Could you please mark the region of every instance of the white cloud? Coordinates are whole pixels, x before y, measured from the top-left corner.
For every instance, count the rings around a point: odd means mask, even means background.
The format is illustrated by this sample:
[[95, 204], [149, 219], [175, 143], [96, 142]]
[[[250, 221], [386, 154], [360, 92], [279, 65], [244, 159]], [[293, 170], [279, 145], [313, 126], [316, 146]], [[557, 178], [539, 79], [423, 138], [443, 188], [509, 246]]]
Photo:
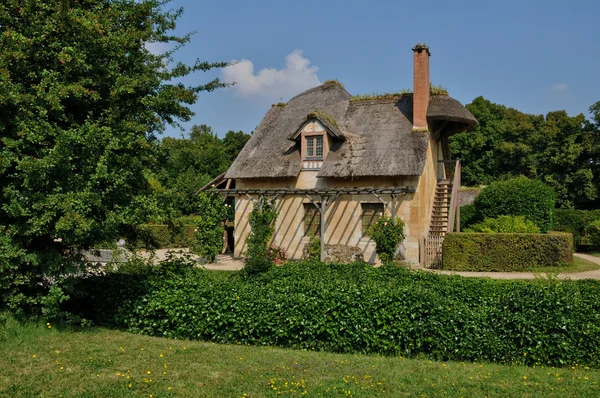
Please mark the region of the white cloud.
[[237, 96], [244, 97], [260, 97], [267, 98], [271, 100], [287, 100], [292, 96], [312, 87], [319, 85], [320, 82], [317, 76], [318, 66], [311, 66], [310, 60], [303, 58], [303, 50], [295, 50], [285, 57], [285, 66], [281, 69], [269, 68], [265, 68], [255, 73], [253, 62], [245, 59], [238, 61], [222, 70], [223, 80], [227, 82], [236, 82], [233, 88]]
[[144, 45], [145, 47], [151, 54], [156, 55], [161, 55], [170, 50], [170, 46], [168, 43], [160, 42], [146, 42]]
[[568, 88], [567, 84], [563, 83], [559, 83], [555, 84], [551, 87], [552, 91], [566, 91]]

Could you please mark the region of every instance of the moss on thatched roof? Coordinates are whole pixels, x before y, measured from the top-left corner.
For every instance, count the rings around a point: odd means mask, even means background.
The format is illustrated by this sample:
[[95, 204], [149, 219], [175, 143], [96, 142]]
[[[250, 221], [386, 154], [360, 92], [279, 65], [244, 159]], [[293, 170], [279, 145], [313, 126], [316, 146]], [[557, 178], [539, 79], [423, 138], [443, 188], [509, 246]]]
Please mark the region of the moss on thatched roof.
[[311, 112], [306, 116], [309, 118], [317, 118], [326, 121], [330, 124], [335, 127], [339, 127], [335, 119], [331, 116], [319, 110], [316, 110]]
[[337, 86], [343, 89], [345, 89], [344, 85], [336, 79], [329, 79], [331, 80], [327, 80], [321, 84], [325, 87], [332, 86]]

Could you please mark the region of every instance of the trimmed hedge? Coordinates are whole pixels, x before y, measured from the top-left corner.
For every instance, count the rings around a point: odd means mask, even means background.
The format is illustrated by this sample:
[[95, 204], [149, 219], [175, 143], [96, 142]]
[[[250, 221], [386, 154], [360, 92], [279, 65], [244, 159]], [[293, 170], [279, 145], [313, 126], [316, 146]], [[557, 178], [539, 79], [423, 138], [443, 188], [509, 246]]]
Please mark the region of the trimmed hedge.
[[572, 234], [559, 232], [557, 233], [539, 234], [499, 233], [492, 234], [482, 233], [450, 233], [445, 236], [443, 251], [443, 269], [458, 271], [519, 271], [525, 268], [547, 266], [557, 266], [572, 263], [573, 239]]
[[177, 248], [192, 247], [195, 240], [195, 231], [197, 227], [194, 225], [184, 225], [146, 224], [136, 226], [134, 231], [127, 237], [127, 241], [130, 246], [137, 249], [141, 248], [150, 249]]
[[549, 232], [552, 228], [553, 213], [555, 206], [555, 194], [552, 188], [539, 181], [529, 179], [525, 177], [519, 177], [510, 180], [494, 182], [482, 190], [473, 203], [476, 210], [476, 219], [470, 222], [480, 222], [487, 218], [496, 218], [503, 215], [516, 216], [524, 216], [538, 226], [542, 232]]
[[231, 344], [263, 345], [353, 353], [374, 353], [409, 356], [425, 355], [436, 360], [485, 361], [504, 363], [545, 364], [555, 366], [600, 366], [600, 282], [591, 280], [579, 281], [543, 280], [530, 282], [506, 281], [439, 275], [393, 267], [374, 268], [361, 263], [345, 265], [314, 262], [293, 262], [246, 281], [236, 276], [219, 281], [200, 269], [172, 270], [151, 267], [139, 273], [113, 273], [76, 280], [67, 308], [99, 323], [141, 334], [181, 339], [196, 339]]
[[572, 210], [556, 209], [554, 213], [554, 230], [568, 232], [572, 233], [574, 237], [574, 247], [578, 251], [581, 245], [590, 245], [590, 244], [585, 237], [585, 230], [593, 221], [600, 220], [600, 210]]

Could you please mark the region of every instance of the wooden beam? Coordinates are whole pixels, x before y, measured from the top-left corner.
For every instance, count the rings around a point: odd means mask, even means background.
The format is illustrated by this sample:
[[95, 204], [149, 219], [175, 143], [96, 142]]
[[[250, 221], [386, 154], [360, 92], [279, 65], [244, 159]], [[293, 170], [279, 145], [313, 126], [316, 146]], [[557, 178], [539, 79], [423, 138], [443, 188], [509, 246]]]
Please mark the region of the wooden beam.
[[320, 260], [324, 262], [325, 256], [325, 243], [326, 223], [326, 219], [325, 214], [327, 210], [327, 200], [322, 194], [320, 198], [321, 198], [320, 214], [321, 215], [320, 220], [320, 230], [321, 236], [320, 243], [321, 247]]

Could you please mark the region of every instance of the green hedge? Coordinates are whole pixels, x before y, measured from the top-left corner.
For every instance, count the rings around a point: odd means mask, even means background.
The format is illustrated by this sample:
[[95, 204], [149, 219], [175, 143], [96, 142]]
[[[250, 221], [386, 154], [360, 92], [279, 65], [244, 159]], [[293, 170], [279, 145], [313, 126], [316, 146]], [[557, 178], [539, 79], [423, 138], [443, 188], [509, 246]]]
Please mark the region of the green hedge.
[[114, 273], [77, 280], [64, 309], [76, 312], [98, 323], [142, 334], [181, 339], [195, 339], [231, 344], [263, 345], [353, 353], [374, 353], [409, 356], [425, 355], [436, 360], [461, 360], [570, 366], [576, 363], [582, 366], [600, 366], [600, 282], [591, 280], [579, 281], [542, 280], [532, 282], [504, 281], [441, 275], [392, 267], [373, 268], [364, 264], [339, 265], [314, 262], [293, 262], [246, 281], [236, 276], [218, 280], [207, 271], [192, 268], [161, 271], [159, 266], [141, 273]]
[[552, 188], [539, 181], [522, 177], [494, 182], [482, 190], [473, 203], [476, 210], [476, 219], [470, 222], [479, 222], [487, 218], [495, 218], [506, 215], [513, 216], [524, 216], [538, 226], [542, 232], [549, 232], [552, 228], [553, 213], [555, 206], [555, 194]]
[[451, 233], [447, 234], [444, 241], [443, 256], [443, 269], [459, 271], [519, 271], [525, 268], [545, 266], [557, 266], [572, 262], [573, 240], [571, 233], [560, 233], [539, 234], [499, 233], [492, 234], [482, 233]]
[[138, 249], [143, 248], [148, 249], [177, 248], [192, 247], [194, 243], [196, 226], [194, 225], [186, 225], [176, 224], [172, 225], [158, 224], [143, 224], [134, 228], [126, 239], [129, 246]]
[[568, 232], [572, 233], [574, 237], [574, 246], [577, 251], [582, 245], [586, 246], [590, 244], [585, 237], [585, 230], [593, 221], [600, 220], [600, 210], [570, 210], [556, 209], [554, 213], [554, 230]]

